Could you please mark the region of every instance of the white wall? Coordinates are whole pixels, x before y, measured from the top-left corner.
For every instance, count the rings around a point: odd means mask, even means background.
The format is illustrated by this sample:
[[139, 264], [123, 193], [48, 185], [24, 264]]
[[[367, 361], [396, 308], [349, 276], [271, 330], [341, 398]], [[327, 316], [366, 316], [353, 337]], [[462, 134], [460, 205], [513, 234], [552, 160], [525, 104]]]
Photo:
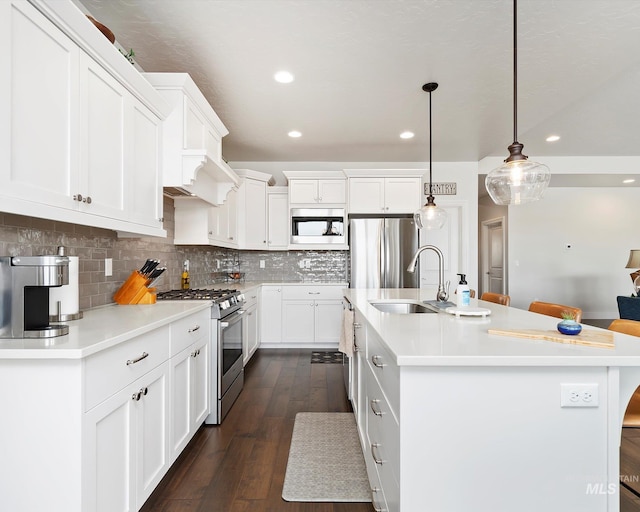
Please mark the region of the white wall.
[[531, 301], [539, 300], [577, 306], [583, 308], [583, 318], [618, 318], [616, 295], [629, 295], [634, 291], [629, 274], [631, 270], [625, 268], [630, 248], [640, 248], [640, 228], [637, 211], [640, 204], [640, 189], [606, 188], [549, 188], [541, 201], [509, 208], [509, 229], [508, 240], [509, 262], [509, 291], [512, 306], [526, 309]]

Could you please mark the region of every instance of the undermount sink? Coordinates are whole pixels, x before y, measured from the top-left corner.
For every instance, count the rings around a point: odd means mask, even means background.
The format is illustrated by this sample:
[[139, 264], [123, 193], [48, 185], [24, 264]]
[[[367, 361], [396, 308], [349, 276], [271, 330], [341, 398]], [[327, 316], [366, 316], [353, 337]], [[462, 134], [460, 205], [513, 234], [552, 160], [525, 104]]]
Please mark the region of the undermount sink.
[[381, 312], [397, 314], [409, 314], [430, 313], [434, 313], [435, 311], [418, 302], [401, 301], [387, 302], [379, 302], [371, 301], [370, 304]]

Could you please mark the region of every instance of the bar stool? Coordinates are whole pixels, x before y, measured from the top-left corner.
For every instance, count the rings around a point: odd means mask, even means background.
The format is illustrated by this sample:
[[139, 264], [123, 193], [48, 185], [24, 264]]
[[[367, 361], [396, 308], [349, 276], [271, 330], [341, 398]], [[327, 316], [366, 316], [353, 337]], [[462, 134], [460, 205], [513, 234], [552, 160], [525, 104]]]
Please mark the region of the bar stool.
[[[623, 420], [623, 427], [640, 427], [640, 393], [637, 389], [632, 396], [627, 407]], [[640, 321], [624, 319], [617, 319], [612, 321], [608, 328], [608, 329], [613, 331], [640, 337]]]
[[491, 292], [484, 292], [480, 298], [480, 300], [488, 301], [506, 306], [510, 306], [510, 296]]
[[568, 306], [560, 304], [550, 303], [538, 301], [533, 301], [530, 305], [528, 310], [537, 313], [558, 318], [562, 318], [562, 314], [565, 313], [573, 314], [576, 321], [581, 323], [582, 311], [580, 308]]

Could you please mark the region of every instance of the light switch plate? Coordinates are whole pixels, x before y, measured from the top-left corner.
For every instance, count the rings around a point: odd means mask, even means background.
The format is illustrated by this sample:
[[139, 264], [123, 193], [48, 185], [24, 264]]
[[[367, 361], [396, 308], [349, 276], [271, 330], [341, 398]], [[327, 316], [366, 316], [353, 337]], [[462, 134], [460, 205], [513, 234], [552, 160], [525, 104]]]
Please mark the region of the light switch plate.
[[109, 277], [113, 275], [112, 262], [112, 258], [105, 258], [105, 277]]

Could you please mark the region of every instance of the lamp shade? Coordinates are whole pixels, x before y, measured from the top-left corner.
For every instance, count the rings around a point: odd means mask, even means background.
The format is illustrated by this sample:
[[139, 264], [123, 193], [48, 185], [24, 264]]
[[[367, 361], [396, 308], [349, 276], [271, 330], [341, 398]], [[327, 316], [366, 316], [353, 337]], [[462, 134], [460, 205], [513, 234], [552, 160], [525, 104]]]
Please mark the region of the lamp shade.
[[494, 203], [500, 205], [517, 205], [535, 201], [541, 198], [550, 181], [550, 170], [546, 165], [526, 160], [507, 161], [501, 166], [491, 171], [485, 179], [485, 186]]
[[640, 249], [636, 250], [630, 250], [629, 258], [625, 268], [640, 268]]
[[432, 195], [427, 199], [427, 203], [414, 213], [414, 219], [417, 227], [420, 229], [430, 230], [435, 229], [441, 229], [447, 221], [447, 212], [435, 204]]

